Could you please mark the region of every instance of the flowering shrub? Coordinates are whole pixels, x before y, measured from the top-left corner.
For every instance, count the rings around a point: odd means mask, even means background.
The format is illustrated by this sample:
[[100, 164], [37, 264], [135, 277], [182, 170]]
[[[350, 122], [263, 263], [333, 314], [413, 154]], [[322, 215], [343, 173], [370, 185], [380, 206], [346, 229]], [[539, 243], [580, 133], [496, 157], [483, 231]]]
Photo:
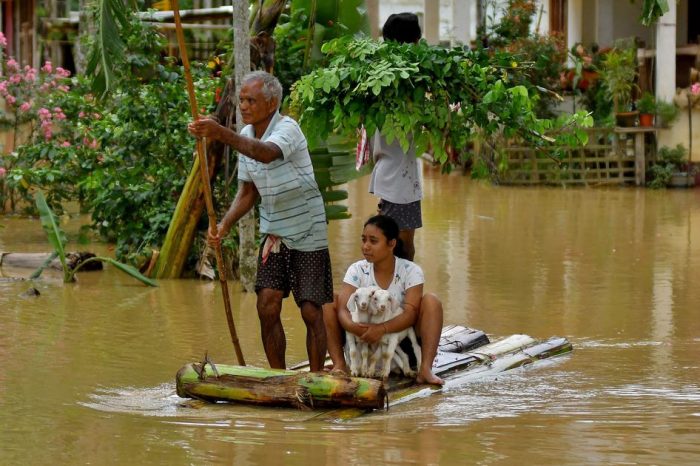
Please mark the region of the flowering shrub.
[[560, 86], [560, 78], [566, 58], [566, 50], [564, 38], [557, 34], [541, 35], [530, 31], [537, 8], [535, 0], [509, 0], [505, 3], [492, 1], [485, 4], [488, 18], [485, 25], [478, 28], [479, 43], [485, 46], [497, 57], [500, 51], [513, 62], [505, 64], [510, 70], [513, 84], [524, 85], [533, 99], [537, 116], [548, 119], [553, 116], [552, 109], [557, 101], [557, 95], [543, 90], [558, 91]]
[[[4, 156], [2, 176], [10, 190], [21, 199], [29, 199], [30, 190], [37, 188], [44, 190], [48, 203], [54, 211], [59, 211], [65, 201], [78, 201], [82, 210], [90, 212], [94, 228], [102, 238], [116, 242], [118, 258], [123, 259], [160, 244], [167, 230], [171, 215], [192, 164], [194, 141], [185, 128], [191, 118], [182, 68], [160, 58], [164, 38], [155, 30], [134, 20], [134, 28], [126, 41], [127, 47], [126, 62], [117, 67], [117, 83], [106, 97], [98, 100], [89, 92], [89, 82], [82, 76], [68, 78], [59, 74], [60, 81], [41, 90], [41, 85], [53, 81], [39, 76], [56, 76], [60, 71], [45, 66], [36, 72], [38, 86], [31, 88], [22, 101], [14, 94], [18, 118], [24, 118], [20, 108], [22, 103], [32, 101], [32, 114], [26, 118], [32, 129], [32, 137], [8, 156]], [[213, 102], [214, 82], [205, 68], [192, 65], [196, 91], [201, 104]]]

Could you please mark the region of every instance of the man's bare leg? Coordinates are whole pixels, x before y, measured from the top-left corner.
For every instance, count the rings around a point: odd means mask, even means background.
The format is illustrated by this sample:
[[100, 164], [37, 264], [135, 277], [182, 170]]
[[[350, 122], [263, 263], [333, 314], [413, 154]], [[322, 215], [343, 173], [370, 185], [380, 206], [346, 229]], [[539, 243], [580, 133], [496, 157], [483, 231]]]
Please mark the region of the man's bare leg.
[[334, 292], [334, 302], [323, 305], [323, 313], [326, 332], [328, 352], [333, 362], [333, 370], [342, 372], [346, 374], [349, 373], [345, 359], [343, 349], [343, 341], [342, 336], [344, 331], [338, 320], [337, 314], [338, 304], [338, 295]]
[[326, 354], [326, 331], [324, 325], [323, 307], [309, 301], [303, 301], [301, 307], [301, 313], [307, 329], [306, 344], [310, 367], [310, 370], [314, 372], [323, 370]]
[[422, 298], [417, 325], [417, 329], [421, 339], [421, 362], [416, 379], [417, 383], [425, 383], [437, 385], [443, 385], [444, 381], [432, 373], [432, 365], [436, 355], [443, 324], [443, 311], [442, 304], [435, 294], [429, 293]]
[[262, 342], [269, 364], [271, 368], [285, 369], [286, 338], [281, 321], [281, 310], [283, 295], [283, 291], [267, 288], [263, 288], [258, 292], [257, 299], [257, 309], [260, 322]]

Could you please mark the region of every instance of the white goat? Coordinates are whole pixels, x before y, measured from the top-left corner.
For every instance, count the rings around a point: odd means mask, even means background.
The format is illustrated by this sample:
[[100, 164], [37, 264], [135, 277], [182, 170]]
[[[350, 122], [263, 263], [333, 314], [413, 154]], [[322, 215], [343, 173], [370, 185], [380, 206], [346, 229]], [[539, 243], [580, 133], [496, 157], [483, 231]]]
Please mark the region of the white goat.
[[[350, 365], [350, 371], [352, 376], [366, 375], [368, 368], [368, 364], [370, 347], [356, 336], [350, 332], [346, 332], [347, 348], [347, 354]], [[347, 307], [350, 312], [353, 321], [359, 323], [368, 323], [370, 320], [370, 303], [372, 295], [379, 287], [362, 287], [355, 290], [350, 296], [347, 303]]]
[[[422, 353], [412, 326], [399, 332], [385, 334], [380, 341], [378, 346], [370, 358], [369, 369], [370, 373], [365, 375], [378, 376], [387, 379], [391, 370], [392, 359], [396, 362], [398, 367], [406, 376], [415, 377], [415, 372], [411, 369], [408, 356], [398, 345], [407, 336], [411, 342], [419, 366]], [[372, 323], [379, 323], [388, 321], [401, 314], [403, 310], [399, 304], [387, 290], [379, 289], [372, 294], [370, 309], [370, 318]], [[376, 367], [378, 359], [382, 360], [382, 371], [377, 374]]]

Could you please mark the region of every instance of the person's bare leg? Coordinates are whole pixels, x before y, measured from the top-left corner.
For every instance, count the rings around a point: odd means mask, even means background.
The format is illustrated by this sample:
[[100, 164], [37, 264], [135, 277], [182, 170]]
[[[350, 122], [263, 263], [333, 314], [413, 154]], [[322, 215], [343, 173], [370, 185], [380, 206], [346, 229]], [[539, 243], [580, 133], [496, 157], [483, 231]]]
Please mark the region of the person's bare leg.
[[346, 374], [349, 373], [345, 359], [343, 349], [343, 339], [342, 337], [344, 330], [339, 323], [337, 315], [338, 303], [338, 295], [334, 292], [334, 302], [323, 305], [323, 314], [326, 333], [328, 352], [333, 362], [333, 370], [342, 372]]
[[301, 305], [301, 314], [307, 329], [306, 341], [307, 351], [311, 372], [321, 371], [324, 366], [326, 354], [326, 333], [324, 325], [323, 307], [309, 301], [304, 301]]
[[286, 368], [285, 360], [286, 344], [286, 339], [280, 316], [283, 296], [283, 291], [266, 288], [262, 288], [258, 293], [257, 298], [257, 309], [260, 322], [262, 342], [270, 367], [282, 369]]
[[414, 242], [415, 230], [400, 230], [399, 234], [399, 238], [402, 240], [404, 251], [406, 254], [408, 260], [413, 261], [415, 254], [415, 247]]
[[444, 381], [432, 373], [432, 365], [436, 355], [443, 324], [443, 311], [442, 304], [435, 294], [429, 293], [422, 298], [419, 313], [419, 317], [416, 328], [421, 338], [421, 362], [416, 379], [417, 383], [425, 383], [437, 385], [442, 385]]

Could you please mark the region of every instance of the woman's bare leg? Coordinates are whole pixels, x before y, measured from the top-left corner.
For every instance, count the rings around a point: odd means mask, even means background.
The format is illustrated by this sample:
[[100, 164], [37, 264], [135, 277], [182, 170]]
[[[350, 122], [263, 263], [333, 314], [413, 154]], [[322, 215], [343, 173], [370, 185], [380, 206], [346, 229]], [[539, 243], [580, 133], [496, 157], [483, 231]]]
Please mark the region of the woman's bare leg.
[[427, 293], [422, 297], [419, 313], [419, 317], [416, 325], [416, 329], [421, 339], [421, 364], [418, 369], [417, 382], [438, 385], [442, 385], [444, 381], [432, 373], [432, 365], [436, 355], [443, 324], [443, 311], [442, 304], [438, 297], [432, 293]]
[[345, 373], [349, 373], [344, 356], [342, 332], [344, 332], [338, 320], [337, 314], [338, 304], [338, 294], [334, 292], [334, 302], [323, 305], [323, 315], [326, 332], [328, 353], [333, 362], [333, 370]]

